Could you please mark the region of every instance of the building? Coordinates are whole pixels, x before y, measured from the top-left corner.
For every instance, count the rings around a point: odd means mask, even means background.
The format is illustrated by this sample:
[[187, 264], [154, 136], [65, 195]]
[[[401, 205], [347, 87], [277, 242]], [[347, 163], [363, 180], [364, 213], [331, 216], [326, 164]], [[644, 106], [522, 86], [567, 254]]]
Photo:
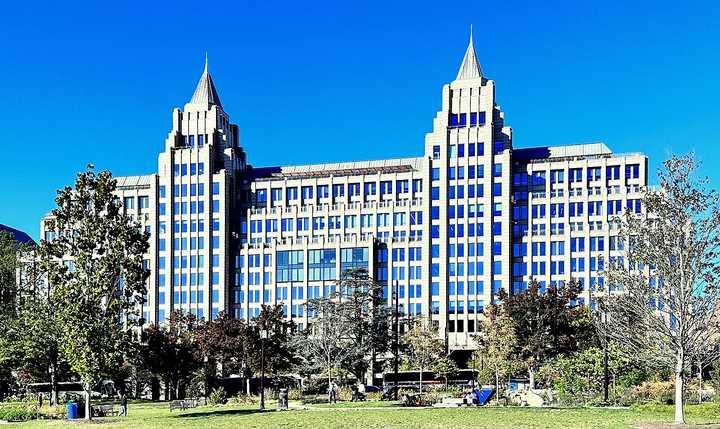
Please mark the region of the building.
[[35, 241], [26, 233], [22, 231], [16, 229], [2, 224], [0, 224], [0, 232], [5, 232], [11, 234], [14, 240], [20, 243], [30, 245], [36, 245]]
[[484, 77], [471, 38], [456, 78], [442, 87], [442, 104], [425, 139], [424, 152], [409, 158], [278, 167], [252, 167], [239, 141], [239, 130], [226, 114], [206, 64], [195, 91], [183, 110], [173, 110], [173, 125], [158, 160], [158, 173], [143, 176], [118, 178], [118, 193], [127, 211], [140, 220], [152, 236], [147, 262], [152, 269], [144, 315], [149, 321], [162, 322], [172, 309], [181, 309], [203, 317], [214, 317], [222, 310], [244, 320], [258, 315], [262, 303], [280, 304], [302, 330], [313, 316], [303, 307], [307, 300], [333, 293], [338, 275], [349, 267], [366, 267], [385, 288], [385, 297], [397, 285], [400, 309], [409, 316], [429, 316], [438, 326], [452, 349], [474, 348], [471, 338], [482, 310], [502, 288], [515, 293], [523, 290], [532, 276], [543, 286], [576, 278], [584, 284], [582, 303], [594, 306], [590, 285], [601, 281], [602, 260], [620, 256], [610, 218], [627, 207], [641, 212], [640, 191], [647, 181], [647, 158], [640, 154], [613, 154], [603, 143], [514, 149], [511, 129], [505, 123], [504, 114], [496, 102], [495, 82]]

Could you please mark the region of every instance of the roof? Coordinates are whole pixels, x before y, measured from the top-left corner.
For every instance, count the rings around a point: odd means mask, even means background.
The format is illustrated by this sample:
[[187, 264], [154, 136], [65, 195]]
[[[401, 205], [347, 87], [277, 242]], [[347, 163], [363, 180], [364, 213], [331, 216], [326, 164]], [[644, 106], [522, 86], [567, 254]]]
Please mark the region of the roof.
[[459, 70], [457, 75], [456, 80], [464, 80], [482, 78], [483, 74], [475, 52], [472, 34], [472, 26], [471, 29], [469, 43]]
[[558, 146], [549, 146], [525, 148], [517, 148], [513, 149], [513, 159], [517, 161], [526, 161], [552, 159], [571, 158], [609, 156], [614, 155], [612, 151], [605, 143], [597, 142], [599, 143], [577, 144]]
[[250, 175], [252, 179], [264, 179], [268, 180], [279, 179], [312, 178], [317, 177], [338, 176], [365, 175], [383, 173], [391, 173], [415, 171], [421, 170], [424, 157], [416, 157], [414, 158], [406, 158], [379, 160], [316, 164], [292, 166], [268, 167], [255, 168], [251, 171]]
[[2, 224], [0, 224], [0, 231], [8, 232], [12, 235], [15, 240], [21, 243], [26, 244], [30, 244], [35, 245], [36, 243], [28, 234], [24, 232]]
[[151, 174], [152, 175], [134, 176], [123, 176], [115, 177], [117, 184], [117, 190], [134, 189], [145, 189], [150, 187], [152, 182], [155, 176]]
[[216, 105], [220, 108], [222, 108], [221, 102], [212, 78], [208, 70], [208, 66], [207, 57], [206, 57], [204, 70], [199, 80], [194, 93], [189, 103], [192, 104], [201, 105], [208, 108], [213, 105]]

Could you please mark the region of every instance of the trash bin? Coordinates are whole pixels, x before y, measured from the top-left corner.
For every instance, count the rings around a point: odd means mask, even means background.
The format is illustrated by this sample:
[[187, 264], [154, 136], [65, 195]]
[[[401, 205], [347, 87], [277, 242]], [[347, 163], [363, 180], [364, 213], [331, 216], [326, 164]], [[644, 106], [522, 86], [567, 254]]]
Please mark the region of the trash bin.
[[73, 402], [71, 402], [66, 405], [66, 418], [69, 420], [74, 420], [78, 418], [78, 407], [77, 403]]
[[279, 391], [277, 407], [278, 410], [288, 410], [288, 389], [286, 388], [281, 388]]

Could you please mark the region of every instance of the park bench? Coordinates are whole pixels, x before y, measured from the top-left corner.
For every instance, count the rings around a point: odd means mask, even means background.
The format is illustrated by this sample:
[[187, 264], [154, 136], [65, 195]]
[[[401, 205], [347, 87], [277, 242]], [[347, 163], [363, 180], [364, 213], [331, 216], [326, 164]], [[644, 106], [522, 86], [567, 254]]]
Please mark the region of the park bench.
[[92, 407], [92, 417], [97, 417], [118, 416], [119, 412], [114, 405], [98, 405]]
[[195, 398], [191, 400], [174, 400], [170, 402], [170, 410], [171, 412], [175, 409], [185, 410], [189, 408], [195, 408], [198, 406], [198, 402]]
[[171, 413], [174, 409], [186, 410], [187, 408], [185, 401], [181, 400], [174, 400], [170, 402], [170, 409]]

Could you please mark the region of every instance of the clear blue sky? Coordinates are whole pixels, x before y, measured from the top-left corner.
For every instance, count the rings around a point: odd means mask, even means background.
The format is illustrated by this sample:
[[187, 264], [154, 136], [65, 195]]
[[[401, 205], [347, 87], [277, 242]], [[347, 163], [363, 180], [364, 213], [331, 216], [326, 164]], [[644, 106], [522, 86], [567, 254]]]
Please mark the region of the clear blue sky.
[[652, 168], [671, 151], [696, 150], [711, 176], [720, 156], [720, 3], [716, 1], [512, 1], [424, 2], [363, 1], [340, 7], [337, 2], [203, 1], [143, 2], [65, 2], [39, 3], [31, 0], [4, 3], [0, 31], [0, 136], [2, 159], [0, 171], [0, 221], [37, 237], [40, 217], [52, 208], [55, 189], [69, 183], [88, 162], [119, 175], [155, 173], [157, 158], [171, 125], [171, 109], [187, 102], [201, 73], [205, 50], [225, 109], [241, 129], [241, 141], [252, 164], [258, 166], [421, 155], [424, 137], [440, 104], [441, 86], [454, 78], [466, 46], [469, 25], [474, 23], [476, 48], [486, 76], [497, 81], [497, 99], [514, 131], [515, 147], [605, 141], [615, 152], [643, 151], [651, 157]]

